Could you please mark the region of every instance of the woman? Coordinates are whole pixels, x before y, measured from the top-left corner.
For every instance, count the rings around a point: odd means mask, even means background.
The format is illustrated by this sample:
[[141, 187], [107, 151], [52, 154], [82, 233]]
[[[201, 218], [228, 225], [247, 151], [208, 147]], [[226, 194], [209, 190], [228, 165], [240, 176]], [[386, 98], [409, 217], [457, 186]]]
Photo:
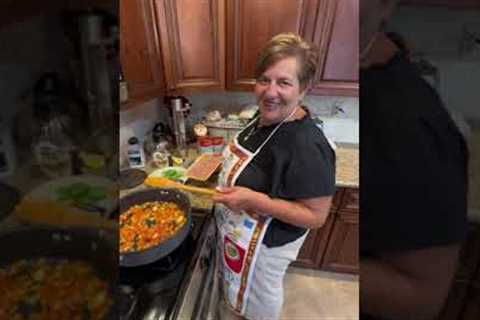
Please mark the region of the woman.
[[283, 279], [288, 265], [295, 260], [309, 229], [322, 227], [328, 215], [335, 184], [335, 155], [323, 134], [314, 123], [307, 109], [299, 104], [312, 84], [316, 69], [317, 56], [313, 47], [294, 34], [280, 34], [271, 39], [258, 57], [255, 71], [256, 81], [255, 89], [260, 115], [238, 134], [225, 150], [223, 168], [219, 178], [220, 194], [214, 197], [216, 204], [216, 218], [219, 234], [219, 254], [224, 296], [228, 306], [238, 314], [250, 319], [276, 319], [280, 317], [283, 301]]

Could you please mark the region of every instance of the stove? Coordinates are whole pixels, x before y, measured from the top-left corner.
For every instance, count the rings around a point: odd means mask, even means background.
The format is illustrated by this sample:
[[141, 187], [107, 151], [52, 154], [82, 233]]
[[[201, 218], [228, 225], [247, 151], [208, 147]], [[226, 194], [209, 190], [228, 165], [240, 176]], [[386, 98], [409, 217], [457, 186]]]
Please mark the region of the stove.
[[189, 316], [185, 318], [185, 305], [197, 304], [197, 297], [192, 297], [191, 292], [195, 282], [208, 281], [209, 276], [207, 270], [213, 274], [212, 269], [204, 268], [213, 262], [215, 230], [211, 214], [206, 214], [192, 211], [192, 230], [183, 243], [169, 255], [148, 265], [136, 267], [121, 267], [119, 274], [119, 294], [120, 320], [180, 319], [191, 319], [195, 318], [192, 312], [197, 310], [188, 310]]

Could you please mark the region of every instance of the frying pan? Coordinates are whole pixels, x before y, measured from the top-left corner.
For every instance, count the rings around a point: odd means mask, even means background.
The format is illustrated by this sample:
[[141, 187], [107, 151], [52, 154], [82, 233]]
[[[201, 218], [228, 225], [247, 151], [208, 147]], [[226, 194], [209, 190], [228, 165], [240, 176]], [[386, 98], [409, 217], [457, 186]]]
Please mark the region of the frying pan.
[[120, 266], [125, 267], [133, 267], [148, 264], [165, 257], [178, 247], [185, 239], [191, 230], [191, 206], [188, 197], [183, 193], [174, 189], [164, 189], [154, 188], [135, 192], [121, 198], [119, 202], [120, 210], [120, 214], [124, 212], [133, 205], [141, 204], [152, 201], [164, 201], [173, 202], [177, 204], [187, 217], [187, 221], [175, 235], [157, 245], [144, 250], [125, 253], [119, 255]]
[[[101, 234], [98, 230], [82, 228], [70, 229], [61, 229], [41, 228], [35, 228], [21, 229], [0, 235], [0, 267], [8, 265], [18, 260], [27, 259], [43, 258], [75, 260], [82, 260], [92, 265], [100, 277], [108, 282], [112, 296], [115, 302], [117, 296], [116, 285], [118, 272], [117, 263], [118, 259], [116, 245], [105, 236]], [[117, 303], [114, 302], [105, 319], [118, 319]]]

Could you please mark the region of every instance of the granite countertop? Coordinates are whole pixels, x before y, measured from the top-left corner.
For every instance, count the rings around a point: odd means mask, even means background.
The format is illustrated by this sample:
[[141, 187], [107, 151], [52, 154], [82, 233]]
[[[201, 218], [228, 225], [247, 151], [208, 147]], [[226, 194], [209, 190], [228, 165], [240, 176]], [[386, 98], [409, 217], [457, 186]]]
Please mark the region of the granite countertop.
[[336, 187], [344, 187], [359, 188], [359, 149], [357, 148], [337, 147], [336, 152]]
[[[337, 147], [336, 154], [336, 187], [343, 187], [358, 188], [359, 184], [359, 171], [358, 148], [342, 147]], [[196, 194], [184, 191], [190, 199], [193, 208], [202, 210], [206, 212], [210, 211], [213, 205], [212, 199], [208, 196]], [[193, 162], [195, 158], [199, 155], [195, 148], [190, 148], [188, 154], [185, 164], [186, 167]], [[124, 196], [132, 192], [149, 188], [144, 185], [139, 186], [131, 189], [120, 191], [120, 197]], [[216, 177], [214, 176], [203, 185], [211, 187], [215, 185]], [[148, 174], [157, 169], [148, 163], [144, 171]]]

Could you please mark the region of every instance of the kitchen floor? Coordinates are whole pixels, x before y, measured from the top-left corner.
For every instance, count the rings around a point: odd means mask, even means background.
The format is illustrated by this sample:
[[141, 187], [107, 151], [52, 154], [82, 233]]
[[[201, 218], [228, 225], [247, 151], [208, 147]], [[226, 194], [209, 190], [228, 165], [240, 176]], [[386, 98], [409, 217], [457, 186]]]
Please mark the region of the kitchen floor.
[[359, 319], [359, 277], [356, 275], [333, 273], [321, 271], [290, 267], [287, 273], [284, 284], [285, 292], [285, 299], [282, 319], [287, 320], [348, 320]]

